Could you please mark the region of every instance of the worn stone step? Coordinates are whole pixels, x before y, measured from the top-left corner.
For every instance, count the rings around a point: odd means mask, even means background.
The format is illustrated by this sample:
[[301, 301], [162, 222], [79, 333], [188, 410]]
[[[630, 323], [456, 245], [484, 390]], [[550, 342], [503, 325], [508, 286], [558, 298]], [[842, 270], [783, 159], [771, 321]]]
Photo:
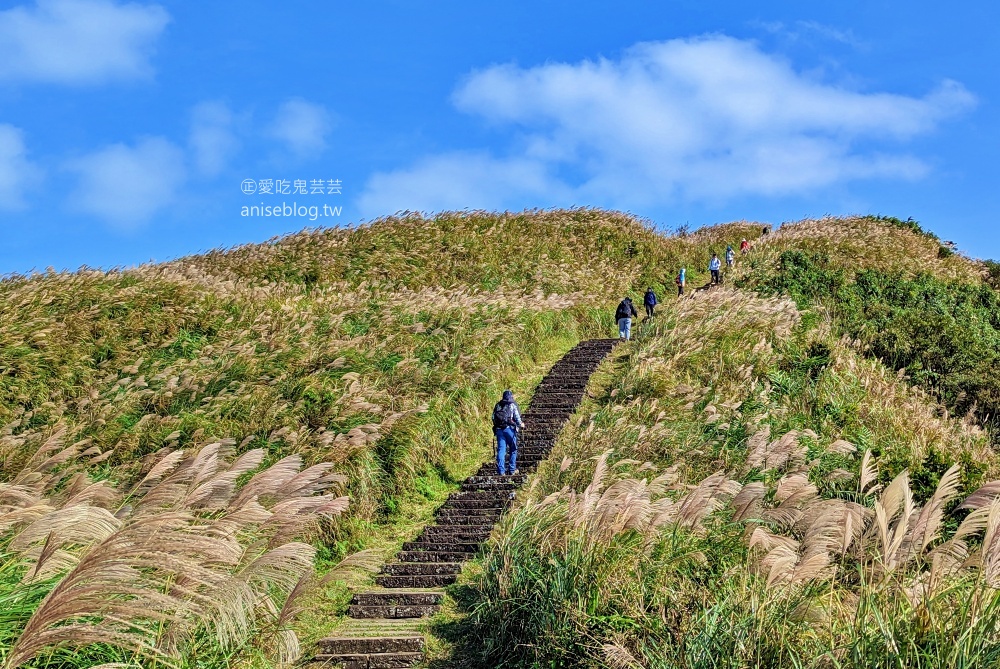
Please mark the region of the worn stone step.
[[[533, 471], [542, 460], [546, 459], [541, 457], [535, 458], [522, 458], [519, 454], [518, 459], [518, 470], [523, 473], [529, 473]], [[476, 473], [480, 475], [496, 475], [498, 471], [495, 463], [485, 463]]]
[[491, 483], [464, 483], [460, 486], [462, 491], [513, 491], [519, 489], [522, 485], [515, 483], [489, 482]]
[[417, 665], [423, 658], [424, 653], [414, 653], [357, 654], [342, 654], [338, 655], [324, 654], [317, 655], [313, 660], [305, 665], [309, 669], [340, 667], [344, 669], [406, 669]]
[[353, 618], [373, 619], [418, 618], [433, 616], [441, 607], [437, 605], [387, 605], [369, 606], [349, 605], [348, 610], [348, 615]]
[[467, 492], [483, 492], [500, 493], [492, 496], [477, 499], [461, 498], [447, 499], [441, 509], [463, 509], [467, 511], [494, 512], [494, 513], [505, 510], [510, 503], [514, 491], [496, 490], [472, 490]]
[[[507, 498], [499, 498], [495, 497], [491, 499], [460, 499], [447, 500], [444, 505], [440, 510], [491, 511], [495, 513], [502, 512], [509, 504], [510, 500]], [[509, 494], [510, 491], [501, 491]]]
[[422, 606], [439, 605], [443, 599], [444, 593], [440, 591], [415, 591], [399, 589], [388, 589], [384, 590], [355, 593], [350, 601], [350, 605], [362, 607], [395, 606]]
[[455, 552], [460, 552], [472, 554], [476, 553], [481, 546], [481, 542], [451, 542], [442, 541], [438, 542], [426, 541], [412, 541], [403, 543], [403, 551]]
[[436, 522], [440, 525], [477, 525], [489, 523], [494, 524], [499, 519], [502, 514], [503, 508], [498, 508], [494, 510], [486, 509], [481, 509], [445, 508], [443, 507], [438, 509], [435, 514]]
[[432, 563], [439, 562], [443, 563], [464, 562], [468, 560], [471, 554], [463, 551], [427, 551], [423, 550], [409, 551], [404, 550], [397, 554], [396, 559], [402, 562], [413, 562]]
[[507, 475], [501, 476], [469, 476], [463, 483], [471, 485], [476, 484], [505, 483], [510, 483], [518, 486], [523, 485], [528, 477], [521, 475]]
[[[451, 573], [442, 574], [379, 575], [374, 578], [377, 585], [388, 588], [424, 588], [445, 587], [456, 582], [459, 574]], [[434, 566], [441, 563], [432, 562], [428, 563], [411, 562], [403, 564]]]
[[464, 546], [468, 545], [479, 546], [485, 543], [489, 538], [491, 534], [453, 534], [449, 535], [437, 534], [427, 535], [422, 533], [413, 543], [416, 544], [429, 544], [451, 546], [457, 545]]
[[337, 636], [321, 639], [316, 644], [321, 653], [329, 655], [346, 655], [398, 653], [422, 653], [425, 649], [425, 638], [421, 635], [407, 636], [363, 637], [341, 637]]
[[[451, 540], [463, 542], [483, 542], [491, 535], [493, 526], [489, 526], [487, 529], [467, 530], [463, 529], [470, 526], [455, 525], [457, 526], [437, 526], [425, 528], [420, 534], [418, 540], [421, 541], [451, 541]], [[472, 526], [477, 528], [482, 526]]]
[[490, 533], [495, 525], [496, 521], [491, 521], [474, 524], [436, 523], [432, 525], [425, 526], [422, 532], [441, 533], [447, 534], [456, 532], [467, 533]]
[[526, 410], [522, 417], [527, 425], [529, 420], [537, 420], [541, 418], [558, 418], [564, 420], [573, 415], [573, 411], [568, 408], [562, 409], [539, 408], [537, 409], [532, 409], [530, 414]]
[[460, 563], [441, 563], [429, 564], [407, 563], [387, 563], [381, 567], [381, 573], [385, 575], [430, 575], [457, 574], [461, 572], [462, 566]]
[[526, 437], [523, 441], [519, 443], [519, 450], [531, 448], [540, 449], [551, 449], [555, 444], [556, 439], [531, 436], [533, 437]]
[[429, 626], [426, 618], [367, 619], [343, 618], [344, 622], [335, 629], [330, 637], [356, 637], [373, 638], [406, 637], [423, 636]]

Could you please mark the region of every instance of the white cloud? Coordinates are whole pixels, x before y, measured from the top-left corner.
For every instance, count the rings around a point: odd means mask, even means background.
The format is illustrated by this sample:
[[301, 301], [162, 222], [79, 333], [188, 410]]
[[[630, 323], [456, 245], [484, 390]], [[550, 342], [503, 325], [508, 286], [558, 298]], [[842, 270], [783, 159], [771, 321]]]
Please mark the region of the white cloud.
[[332, 124], [330, 115], [323, 106], [300, 99], [296, 98], [285, 101], [279, 108], [269, 134], [282, 142], [294, 153], [300, 155], [319, 154], [326, 147], [326, 137], [331, 130]]
[[38, 81], [71, 84], [95, 83], [113, 79], [129, 79], [149, 76], [152, 71], [149, 61], [155, 39], [160, 35], [169, 21], [168, 13], [158, 5], [122, 4], [109, 0], [38, 0], [32, 5], [22, 5], [0, 12], [0, 61], [4, 64], [0, 71], [0, 80]]
[[42, 175], [42, 170], [28, 159], [21, 129], [8, 124], [0, 124], [0, 210], [20, 210], [26, 208], [25, 193], [35, 188]]
[[165, 139], [154, 137], [141, 140], [134, 146], [115, 144], [67, 163], [67, 168], [79, 175], [79, 186], [70, 196], [71, 207], [79, 211], [94, 215], [122, 228], [132, 228], [150, 219], [155, 213], [173, 203], [179, 189], [186, 177], [182, 150]]
[[[578, 203], [630, 207], [679, 201], [720, 201], [741, 195], [790, 196], [856, 179], [915, 179], [927, 173], [927, 164], [900, 148], [906, 141], [935, 129], [942, 121], [975, 105], [973, 96], [960, 84], [948, 80], [924, 97], [851, 90], [802, 75], [783, 59], [763, 52], [754, 43], [721, 36], [638, 44], [618, 59], [548, 64], [527, 69], [505, 64], [474, 73], [457, 90], [453, 99], [459, 109], [516, 130], [517, 139], [492, 169], [482, 164], [460, 180], [448, 182], [449, 162], [428, 158], [409, 169], [371, 177], [363, 197], [368, 214], [383, 213], [419, 200], [410, 183], [421, 183], [420, 201], [435, 202], [434, 187], [454, 206], [480, 206], [481, 201], [517, 202], [522, 189], [509, 182], [494, 187], [474, 175], [489, 175], [507, 162], [522, 164], [522, 174], [576, 173], [577, 178], [564, 180], [563, 190], [572, 190]], [[543, 198], [533, 204], [548, 206]]]
[[195, 106], [192, 112], [192, 125], [189, 140], [195, 166], [200, 173], [207, 176], [215, 176], [222, 172], [239, 147], [239, 142], [233, 130], [234, 118], [229, 108], [221, 102], [204, 102]]
[[814, 21], [807, 21], [799, 20], [790, 25], [780, 22], [757, 22], [753, 24], [772, 34], [782, 37], [791, 42], [812, 41], [813, 37], [817, 37], [827, 40], [837, 42], [856, 48], [860, 48], [866, 46], [862, 41], [858, 39], [850, 29], [843, 30]]
[[549, 174], [546, 166], [538, 161], [524, 158], [497, 160], [485, 154], [455, 153], [430, 157], [409, 168], [374, 175], [367, 185], [366, 191], [359, 198], [358, 205], [363, 215], [372, 217], [405, 210], [426, 212], [442, 210], [471, 208], [484, 209], [501, 209], [512, 197], [561, 198], [564, 204], [571, 204], [572, 192]]

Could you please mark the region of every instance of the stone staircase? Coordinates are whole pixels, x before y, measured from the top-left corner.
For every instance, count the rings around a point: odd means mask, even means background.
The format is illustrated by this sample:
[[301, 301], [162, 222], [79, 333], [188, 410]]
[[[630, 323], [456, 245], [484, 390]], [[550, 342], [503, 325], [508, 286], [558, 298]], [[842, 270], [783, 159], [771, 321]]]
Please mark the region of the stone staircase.
[[464, 481], [459, 492], [453, 493], [435, 515], [435, 523], [424, 528], [417, 540], [405, 543], [393, 562], [384, 565], [375, 580], [379, 588], [354, 594], [347, 612], [351, 620], [337, 630], [337, 635], [318, 642], [319, 652], [310, 666], [341, 667], [348, 669], [393, 669], [413, 666], [424, 657], [424, 637], [422, 631], [426, 618], [437, 612], [444, 593], [441, 589], [455, 582], [465, 562], [476, 554], [530, 472], [548, 456], [559, 433], [582, 399], [590, 376], [619, 340], [599, 339], [581, 342], [554, 365], [536, 389], [530, 405], [522, 416], [526, 426], [518, 444], [518, 475], [498, 476], [495, 461], [486, 462], [477, 473]]

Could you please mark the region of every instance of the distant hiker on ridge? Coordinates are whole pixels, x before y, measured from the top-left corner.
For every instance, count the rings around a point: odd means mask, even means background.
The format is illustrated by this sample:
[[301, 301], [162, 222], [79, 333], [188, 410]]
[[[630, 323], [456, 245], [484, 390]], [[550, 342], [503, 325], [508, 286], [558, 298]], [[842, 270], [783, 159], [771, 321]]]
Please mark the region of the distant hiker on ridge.
[[648, 287], [644, 297], [644, 304], [647, 318], [651, 318], [654, 314], [654, 307], [658, 304], [658, 300], [652, 288]]
[[716, 253], [713, 253], [708, 269], [711, 273], [711, 285], [718, 285], [721, 281], [720, 275], [721, 267], [721, 262]]
[[726, 263], [728, 268], [732, 268], [734, 264], [735, 257], [735, 253], [731, 245], [727, 245], [725, 255]]
[[618, 306], [616, 312], [615, 316], [619, 329], [620, 340], [630, 340], [631, 322], [632, 318], [639, 317], [630, 297], [625, 297]]
[[743, 238], [740, 244], [740, 251], [741, 255], [746, 255], [749, 251], [750, 245], [747, 239]]
[[675, 280], [678, 290], [678, 296], [684, 296], [684, 289], [686, 281], [686, 269], [683, 267], [681, 267], [677, 276]]
[[[492, 416], [494, 433], [496, 440], [496, 462], [498, 474], [504, 477], [508, 472], [513, 475], [518, 473], [516, 464], [517, 452], [517, 431], [524, 427], [519, 408], [514, 399], [512, 391], [508, 389], [503, 391], [502, 398], [494, 407]], [[508, 449], [510, 464], [507, 468], [507, 459]]]

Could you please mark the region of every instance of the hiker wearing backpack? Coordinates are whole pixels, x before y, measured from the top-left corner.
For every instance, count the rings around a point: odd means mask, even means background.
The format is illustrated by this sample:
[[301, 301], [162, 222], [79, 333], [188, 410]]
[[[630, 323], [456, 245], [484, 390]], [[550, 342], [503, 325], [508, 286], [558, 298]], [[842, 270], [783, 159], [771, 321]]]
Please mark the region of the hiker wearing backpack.
[[[512, 391], [508, 389], [503, 391], [502, 398], [494, 407], [492, 416], [494, 433], [496, 440], [496, 462], [498, 474], [504, 477], [508, 472], [513, 476], [519, 472], [516, 465], [517, 451], [517, 431], [524, 428], [519, 408], [514, 398]], [[509, 468], [507, 464], [507, 456], [509, 452]]]
[[654, 314], [654, 307], [658, 304], [658, 300], [652, 288], [648, 287], [644, 297], [644, 304], [647, 318], [651, 318]]
[[740, 251], [741, 255], [746, 255], [750, 249], [750, 245], [747, 239], [743, 238], [740, 244]]
[[731, 245], [727, 245], [725, 256], [726, 263], [728, 268], [732, 268], [734, 264], [735, 257], [735, 253]]
[[720, 273], [721, 271], [721, 262], [717, 255], [713, 253], [713, 254], [708, 267], [712, 277], [711, 282], [712, 285], [718, 285], [721, 281]]
[[630, 340], [631, 323], [631, 319], [639, 316], [630, 298], [626, 296], [618, 306], [615, 316], [619, 329], [620, 340]]
[[686, 270], [683, 266], [679, 271], [679, 272], [675, 280], [678, 290], [678, 296], [684, 296], [684, 289], [686, 281]]

